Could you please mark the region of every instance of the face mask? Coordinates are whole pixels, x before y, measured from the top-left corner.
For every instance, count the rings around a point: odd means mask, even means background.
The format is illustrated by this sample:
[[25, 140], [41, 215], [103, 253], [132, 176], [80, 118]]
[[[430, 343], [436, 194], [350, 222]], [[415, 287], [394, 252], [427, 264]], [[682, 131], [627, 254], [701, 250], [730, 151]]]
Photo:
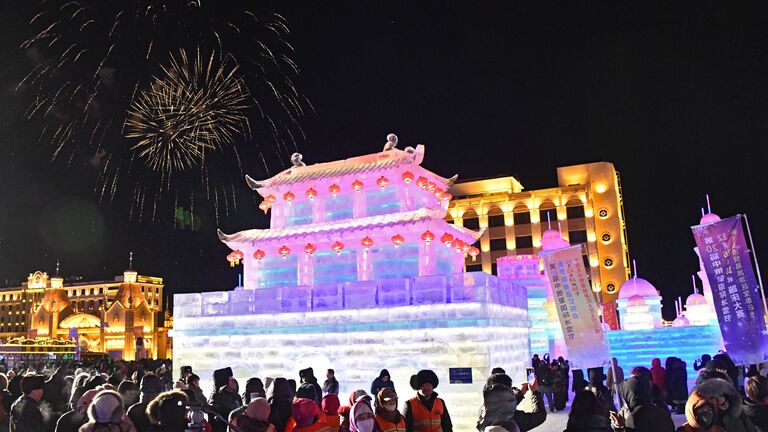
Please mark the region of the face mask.
[[397, 409], [397, 405], [395, 404], [386, 404], [382, 406], [388, 411], [393, 412]]
[[367, 419], [365, 420], [361, 420], [356, 422], [357, 428], [359, 432], [373, 432], [374, 428], [375, 421], [372, 419]]
[[708, 429], [714, 422], [715, 413], [711, 406], [705, 405], [697, 409], [694, 413], [697, 422], [702, 429]]

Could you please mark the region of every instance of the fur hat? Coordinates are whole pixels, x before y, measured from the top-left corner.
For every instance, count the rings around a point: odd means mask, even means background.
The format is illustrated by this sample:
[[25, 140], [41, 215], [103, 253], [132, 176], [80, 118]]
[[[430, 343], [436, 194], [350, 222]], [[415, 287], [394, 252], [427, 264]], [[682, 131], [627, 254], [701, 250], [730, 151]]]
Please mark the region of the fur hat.
[[28, 395], [34, 390], [43, 389], [45, 384], [45, 377], [42, 375], [26, 375], [21, 380], [21, 389], [23, 394]]
[[310, 367], [299, 371], [300, 378], [304, 379], [312, 377], [314, 377], [313, 369]]
[[182, 428], [186, 426], [186, 415], [188, 408], [189, 399], [185, 393], [178, 391], [170, 391], [159, 394], [147, 407], [146, 411], [151, 424], [160, 425], [169, 428], [181, 427]]
[[419, 390], [425, 383], [431, 383], [434, 389], [438, 387], [439, 381], [437, 375], [431, 370], [420, 370], [416, 375], [412, 375], [410, 379], [410, 383], [411, 387], [415, 390]]
[[116, 391], [106, 390], [98, 393], [88, 407], [88, 415], [91, 422], [96, 423], [119, 423], [125, 415], [122, 398]]

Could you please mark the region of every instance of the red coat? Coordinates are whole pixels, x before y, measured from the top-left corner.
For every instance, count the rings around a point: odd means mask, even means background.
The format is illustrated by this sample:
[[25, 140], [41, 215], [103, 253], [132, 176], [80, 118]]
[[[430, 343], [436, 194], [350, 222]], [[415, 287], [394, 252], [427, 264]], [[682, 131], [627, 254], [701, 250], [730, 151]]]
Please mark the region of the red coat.
[[656, 358], [652, 360], [651, 377], [652, 383], [657, 385], [661, 389], [665, 391], [667, 390], [666, 379], [666, 373], [665, 368], [661, 366], [660, 358]]

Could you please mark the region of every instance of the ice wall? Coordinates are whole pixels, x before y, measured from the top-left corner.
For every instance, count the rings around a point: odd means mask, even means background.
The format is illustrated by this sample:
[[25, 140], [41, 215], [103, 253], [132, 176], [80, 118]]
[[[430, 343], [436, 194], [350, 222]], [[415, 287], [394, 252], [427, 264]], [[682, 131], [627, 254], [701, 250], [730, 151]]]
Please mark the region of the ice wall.
[[[441, 381], [437, 391], [445, 400], [458, 430], [473, 430], [478, 408], [482, 402], [482, 387], [492, 367], [504, 367], [517, 383], [525, 381], [525, 368], [529, 361], [527, 299], [525, 288], [483, 273], [460, 274], [344, 283], [310, 287], [291, 287], [196, 294], [177, 294], [174, 298], [174, 363], [190, 365], [201, 378], [204, 391], [210, 393], [212, 371], [230, 365], [242, 386], [250, 376], [298, 378], [298, 370], [312, 366], [321, 381], [325, 368], [334, 368], [340, 381], [342, 396], [357, 388], [369, 389], [372, 381], [384, 367], [389, 370], [403, 402], [415, 393], [408, 386], [408, 377], [420, 369], [430, 368], [436, 372]], [[472, 367], [473, 384], [449, 384], [449, 367]]]

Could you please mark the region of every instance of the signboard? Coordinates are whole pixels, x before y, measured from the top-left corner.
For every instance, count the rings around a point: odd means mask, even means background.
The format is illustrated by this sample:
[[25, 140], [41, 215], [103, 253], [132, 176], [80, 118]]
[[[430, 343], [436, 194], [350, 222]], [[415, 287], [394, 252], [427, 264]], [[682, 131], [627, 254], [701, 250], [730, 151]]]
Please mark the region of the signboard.
[[449, 368], [449, 382], [452, 384], [472, 384], [472, 368]]
[[599, 317], [598, 306], [590, 286], [588, 276], [583, 262], [581, 245], [578, 245], [539, 253], [544, 263], [546, 273], [551, 284], [556, 309], [562, 329], [570, 363], [572, 369], [584, 369], [592, 367], [601, 367], [609, 361], [610, 353]]
[[743, 229], [742, 215], [737, 215], [709, 224], [693, 226], [692, 230], [713, 295], [715, 308], [726, 351], [736, 365], [746, 365], [763, 362], [768, 358], [768, 337], [764, 318], [759, 284], [757, 283]]

